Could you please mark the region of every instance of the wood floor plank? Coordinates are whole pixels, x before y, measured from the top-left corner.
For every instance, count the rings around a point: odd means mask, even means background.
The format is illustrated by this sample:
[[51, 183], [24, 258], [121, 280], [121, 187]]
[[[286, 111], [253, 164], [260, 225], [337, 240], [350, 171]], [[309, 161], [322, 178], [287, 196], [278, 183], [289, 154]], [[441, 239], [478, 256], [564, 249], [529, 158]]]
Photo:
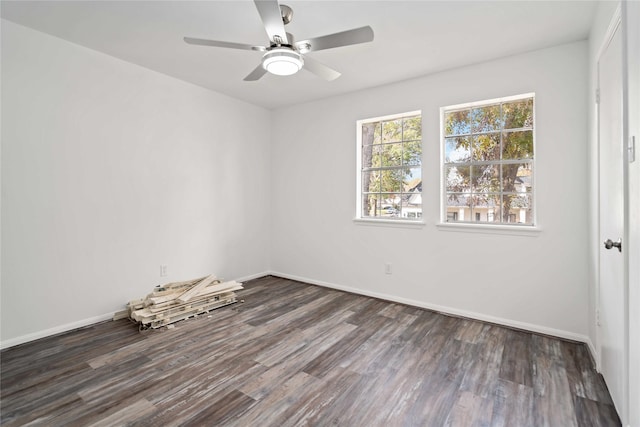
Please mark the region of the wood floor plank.
[[135, 400], [133, 403], [127, 403], [122, 407], [103, 417], [98, 421], [87, 425], [90, 427], [109, 427], [117, 425], [126, 425], [127, 423], [147, 414], [156, 411], [155, 406], [145, 399]]
[[492, 419], [493, 403], [492, 399], [482, 397], [466, 391], [458, 392], [456, 400], [444, 424], [446, 426], [460, 426], [477, 427], [489, 425]]
[[506, 380], [498, 379], [494, 395], [494, 402], [491, 425], [497, 427], [524, 426], [536, 426], [535, 421], [534, 395], [533, 388]]
[[464, 376], [460, 387], [461, 391], [467, 391], [476, 396], [486, 398], [492, 395], [496, 387], [499, 378], [503, 355], [505, 339], [505, 329], [494, 325], [489, 325], [483, 331], [481, 335], [476, 341], [473, 357], [469, 360], [465, 368]]
[[[339, 365], [343, 358], [347, 357], [374, 334], [377, 327], [381, 326], [384, 321], [382, 316], [376, 316], [371, 318], [371, 322], [367, 324], [367, 328], [361, 327], [354, 330], [306, 365], [302, 370], [307, 373], [319, 377], [325, 376], [327, 371]], [[351, 317], [348, 321], [351, 323]]]
[[340, 399], [345, 396], [348, 396], [348, 390], [359, 380], [360, 376], [347, 370], [338, 367], [327, 373], [323, 380], [318, 381], [319, 386], [311, 387], [304, 391], [299, 401], [285, 410], [273, 426], [291, 427], [296, 426], [331, 425], [340, 412], [339, 407]]
[[595, 369], [587, 348], [584, 344], [577, 344], [563, 341], [559, 341], [571, 389], [573, 394], [577, 396], [604, 403], [609, 405], [613, 405], [612, 401], [602, 377]]
[[533, 367], [531, 341], [531, 334], [519, 331], [513, 331], [509, 330], [505, 339], [510, 343], [503, 349], [503, 358], [500, 373], [500, 378], [530, 387], [533, 385]]
[[215, 400], [205, 409], [196, 414], [182, 425], [186, 427], [192, 426], [195, 427], [200, 427], [204, 425], [222, 425], [233, 422], [255, 405], [256, 401], [248, 396], [237, 390], [231, 390], [230, 392]]
[[591, 400], [578, 396], [574, 396], [574, 404], [577, 424], [582, 427], [595, 427], [597, 426], [608, 427], [620, 426], [620, 421], [613, 405]]
[[247, 281], [237, 295], [241, 302], [175, 324], [172, 329], [138, 331], [137, 326], [125, 320], [106, 322], [7, 349], [0, 352], [0, 423], [4, 426], [44, 425], [219, 426], [408, 426], [617, 426], [621, 425], [602, 377], [595, 370], [586, 345], [439, 313], [271, 276]]
[[568, 427], [577, 427], [577, 423], [573, 401], [566, 373], [560, 361], [552, 359], [542, 356], [538, 356], [535, 361], [536, 367], [536, 376], [534, 382], [534, 394], [536, 398], [534, 404], [536, 417], [535, 418], [536, 425], [545, 426], [551, 426], [558, 424]]
[[263, 398], [257, 401], [257, 404], [248, 410], [237, 424], [246, 426], [271, 425], [278, 426], [280, 418], [285, 411], [298, 403], [302, 398], [303, 393], [310, 388], [314, 389], [321, 386], [322, 381], [314, 377], [303, 372], [298, 372], [282, 384], [275, 388], [267, 395]]
[[464, 319], [460, 319], [459, 326], [454, 336], [456, 339], [470, 343], [476, 343], [482, 336], [483, 331], [487, 328], [490, 328], [488, 324], [482, 322]]
[[[254, 359], [264, 365], [269, 367], [281, 362], [284, 358], [295, 359], [306, 365], [336, 343], [354, 330], [357, 326], [346, 323], [331, 324], [334, 322], [324, 322], [320, 321], [314, 328], [292, 333], [287, 339], [291, 338], [291, 347], [286, 347], [287, 342], [279, 341], [276, 346], [266, 349], [255, 356]], [[345, 312], [335, 316], [337, 318], [350, 316], [350, 312]]]
[[387, 420], [392, 408], [388, 401], [388, 397], [386, 393], [377, 393], [376, 390], [388, 390], [402, 383], [395, 383], [398, 378], [398, 371], [391, 369], [383, 369], [371, 374], [362, 375], [365, 379], [362, 384], [364, 388], [363, 391], [355, 396], [353, 405], [357, 410], [345, 413], [343, 417], [345, 421], [342, 425], [352, 425], [385, 426], [390, 424], [385, 420]]

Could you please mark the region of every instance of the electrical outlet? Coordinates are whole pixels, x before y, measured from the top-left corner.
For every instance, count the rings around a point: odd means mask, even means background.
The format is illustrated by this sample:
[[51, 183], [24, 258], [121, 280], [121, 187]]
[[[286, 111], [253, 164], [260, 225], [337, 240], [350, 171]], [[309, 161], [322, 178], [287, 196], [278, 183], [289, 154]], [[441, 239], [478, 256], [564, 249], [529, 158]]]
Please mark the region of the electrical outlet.
[[167, 275], [167, 265], [160, 265], [160, 277], [166, 277]]
[[385, 263], [385, 274], [390, 275], [392, 274], [392, 265], [389, 263]]

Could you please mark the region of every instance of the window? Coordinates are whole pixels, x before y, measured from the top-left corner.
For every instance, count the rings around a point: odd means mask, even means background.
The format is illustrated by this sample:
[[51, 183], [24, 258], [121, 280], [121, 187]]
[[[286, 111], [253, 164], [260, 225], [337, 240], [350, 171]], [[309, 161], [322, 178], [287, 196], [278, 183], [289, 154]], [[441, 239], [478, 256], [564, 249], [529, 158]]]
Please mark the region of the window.
[[422, 172], [421, 168], [422, 152], [421, 112], [414, 112], [392, 116], [358, 121], [358, 207], [357, 217], [364, 219], [375, 219], [421, 221], [422, 216]]
[[442, 143], [443, 163], [442, 167], [443, 197], [442, 218], [449, 222], [533, 225], [535, 220], [533, 194], [534, 154], [534, 94], [520, 96], [442, 108]]

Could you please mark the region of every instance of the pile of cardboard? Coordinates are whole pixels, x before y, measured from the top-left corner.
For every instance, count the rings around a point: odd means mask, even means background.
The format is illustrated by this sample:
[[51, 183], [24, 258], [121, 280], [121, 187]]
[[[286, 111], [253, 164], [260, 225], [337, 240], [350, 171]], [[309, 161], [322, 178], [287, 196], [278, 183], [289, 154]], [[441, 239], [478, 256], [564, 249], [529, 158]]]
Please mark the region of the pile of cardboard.
[[158, 328], [194, 316], [207, 312], [211, 310], [237, 302], [235, 291], [243, 288], [242, 284], [234, 281], [222, 282], [213, 275], [188, 281], [171, 283], [161, 286], [157, 286], [146, 298], [132, 301], [127, 304], [129, 318], [139, 323], [142, 328]]

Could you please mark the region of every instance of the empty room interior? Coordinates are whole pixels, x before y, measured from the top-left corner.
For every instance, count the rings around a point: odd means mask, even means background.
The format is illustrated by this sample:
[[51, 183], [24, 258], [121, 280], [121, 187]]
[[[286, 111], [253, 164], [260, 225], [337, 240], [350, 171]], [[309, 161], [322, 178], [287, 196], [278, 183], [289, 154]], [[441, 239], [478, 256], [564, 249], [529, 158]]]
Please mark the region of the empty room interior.
[[1, 1], [1, 130], [0, 421], [1, 425], [464, 426], [640, 426], [640, 13], [639, 1], [321, 1], [317, 0], [157, 1]]

